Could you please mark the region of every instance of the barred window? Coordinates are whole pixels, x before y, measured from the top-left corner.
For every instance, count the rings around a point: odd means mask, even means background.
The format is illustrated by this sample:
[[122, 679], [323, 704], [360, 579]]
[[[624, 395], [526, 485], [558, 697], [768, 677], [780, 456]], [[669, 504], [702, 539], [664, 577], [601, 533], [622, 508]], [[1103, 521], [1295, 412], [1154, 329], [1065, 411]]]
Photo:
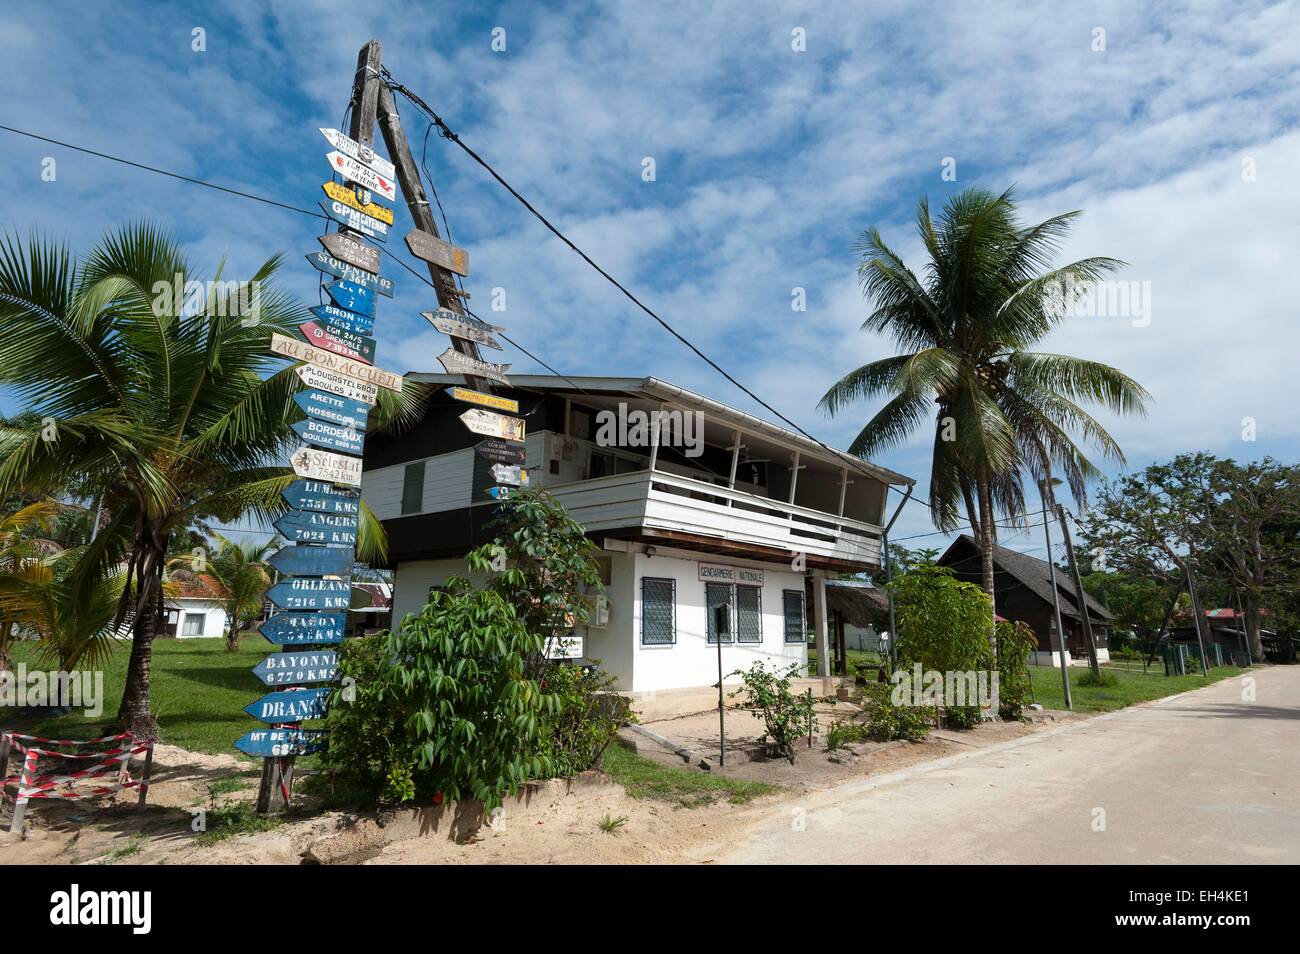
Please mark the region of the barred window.
[[806, 621], [804, 592], [800, 590], [783, 590], [784, 625], [785, 643], [806, 643]]
[[732, 589], [730, 584], [706, 583], [707, 641], [710, 645], [718, 643], [719, 637], [723, 643], [733, 642], [732, 627]]
[[761, 606], [761, 587], [737, 584], [736, 589], [736, 625], [737, 641], [743, 643], [762, 643]]
[[675, 579], [642, 577], [642, 645], [670, 645], [675, 643]]
[[425, 477], [425, 461], [405, 465], [403, 477], [403, 487], [401, 503], [401, 515], [421, 512]]

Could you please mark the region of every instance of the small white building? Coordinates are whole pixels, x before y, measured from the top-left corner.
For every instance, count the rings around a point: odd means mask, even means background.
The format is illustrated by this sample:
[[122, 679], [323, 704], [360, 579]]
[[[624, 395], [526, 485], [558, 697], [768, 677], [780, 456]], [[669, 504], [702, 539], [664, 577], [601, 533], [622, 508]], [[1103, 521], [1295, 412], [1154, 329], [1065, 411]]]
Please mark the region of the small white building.
[[171, 592], [164, 597], [165, 630], [167, 635], [182, 638], [224, 637], [229, 624], [225, 605], [216, 597], [212, 582], [201, 576], [181, 582], [169, 582], [165, 588]]
[[[524, 445], [530, 487], [543, 486], [558, 498], [597, 544], [605, 592], [590, 623], [575, 630], [583, 659], [598, 659], [625, 692], [642, 693], [707, 687], [717, 682], [719, 638], [724, 676], [760, 660], [771, 668], [806, 664], [810, 642], [818, 647], [821, 674], [829, 674], [826, 581], [842, 574], [877, 570], [889, 484], [910, 485], [912, 480], [829, 448], [794, 432], [654, 378], [564, 378], [546, 375], [511, 375], [511, 386], [497, 393], [518, 400], [528, 431]], [[493, 537], [485, 528], [493, 513], [491, 462], [474, 448], [482, 441], [457, 419], [471, 406], [449, 397], [445, 388], [465, 385], [460, 375], [413, 373], [406, 377], [437, 388], [421, 422], [397, 436], [373, 435], [367, 440], [362, 496], [384, 524], [389, 540], [389, 565], [394, 571], [393, 624], [424, 606], [431, 589], [465, 573], [464, 554]], [[637, 427], [655, 410], [677, 415], [659, 418], [659, 427]]]

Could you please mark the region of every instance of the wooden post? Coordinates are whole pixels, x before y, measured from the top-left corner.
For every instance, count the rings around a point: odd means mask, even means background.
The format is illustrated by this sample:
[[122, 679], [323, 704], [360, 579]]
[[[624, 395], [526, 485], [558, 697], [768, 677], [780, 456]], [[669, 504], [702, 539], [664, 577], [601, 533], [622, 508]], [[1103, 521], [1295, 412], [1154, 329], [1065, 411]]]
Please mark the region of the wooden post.
[[29, 750], [24, 757], [23, 768], [19, 777], [19, 784], [15, 796], [14, 814], [11, 820], [10, 831], [21, 833], [23, 829], [23, 822], [29, 799], [24, 792], [32, 786], [35, 773], [35, 768], [38, 756], [35, 751]]
[[155, 742], [150, 740], [146, 751], [144, 763], [142, 770], [137, 808], [141, 809], [145, 806], [150, 779], [153, 759]]
[[815, 627], [815, 639], [818, 656], [818, 675], [824, 677], [832, 676], [832, 665], [827, 614], [825, 578], [819, 575], [813, 578]]
[[[1100, 676], [1100, 669], [1083, 585], [1065, 515], [1063, 505], [1056, 503], [1058, 517], [1062, 531], [1063, 540], [1076, 589], [1077, 600], [1085, 647], [1088, 654], [1090, 667], [1095, 676]], [[1061, 633], [1062, 641], [1065, 633]]]

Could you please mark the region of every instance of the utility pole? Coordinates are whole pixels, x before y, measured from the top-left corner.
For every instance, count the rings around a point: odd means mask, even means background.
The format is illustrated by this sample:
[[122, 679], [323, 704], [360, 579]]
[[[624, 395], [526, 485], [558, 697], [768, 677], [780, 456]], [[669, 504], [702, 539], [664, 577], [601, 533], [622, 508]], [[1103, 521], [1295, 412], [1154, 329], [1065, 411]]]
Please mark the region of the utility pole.
[[1185, 565], [1189, 592], [1192, 603], [1192, 611], [1194, 616], [1204, 678], [1209, 679], [1209, 663], [1203, 631], [1204, 627], [1204, 612], [1200, 601], [1199, 594], [1192, 571], [1192, 567], [1196, 558], [1189, 552]]
[[1072, 698], [1065, 647], [1065, 635], [1062, 622], [1049, 527], [1049, 499], [1054, 500], [1052, 477], [1050, 476], [1040, 483], [1040, 496], [1043, 506], [1043, 518], [1046, 548], [1058, 646], [1057, 647], [1059, 666], [1061, 670], [1064, 699], [1067, 710], [1072, 710]]
[[1070, 535], [1063, 506], [1057, 502], [1056, 507], [1059, 521], [1061, 526], [1064, 543], [1076, 590], [1078, 610], [1083, 630], [1085, 646], [1088, 653], [1090, 669], [1096, 677], [1100, 677], [1100, 669], [1086, 601], [1086, 594], [1083, 586]]

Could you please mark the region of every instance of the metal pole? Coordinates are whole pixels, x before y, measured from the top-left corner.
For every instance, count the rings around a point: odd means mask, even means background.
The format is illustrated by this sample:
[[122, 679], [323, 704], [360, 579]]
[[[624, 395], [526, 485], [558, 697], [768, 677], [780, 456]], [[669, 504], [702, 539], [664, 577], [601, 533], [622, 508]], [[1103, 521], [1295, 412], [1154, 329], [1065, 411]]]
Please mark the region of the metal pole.
[[1240, 589], [1236, 593], [1238, 608], [1240, 626], [1238, 631], [1243, 651], [1250, 662], [1254, 662], [1253, 657], [1250, 651], [1246, 620], [1242, 598]]
[[1201, 662], [1204, 678], [1209, 679], [1209, 661], [1203, 634], [1204, 614], [1199, 597], [1191, 567], [1194, 558], [1189, 554], [1185, 567], [1192, 604], [1192, 609], [1195, 620], [1197, 637], [1201, 656]]
[[1062, 678], [1064, 699], [1067, 710], [1072, 710], [1072, 699], [1064, 641], [1065, 637], [1062, 620], [1053, 559], [1048, 516], [1049, 511], [1047, 497], [1049, 492], [1040, 486], [1040, 498], [1043, 504], [1043, 520], [1050, 581], [1058, 645], [1057, 649]]
[[722, 632], [715, 624], [717, 653], [718, 689], [718, 705], [720, 740], [720, 752], [719, 767], [725, 766], [725, 728], [722, 651]]
[[1075, 585], [1078, 604], [1078, 609], [1083, 629], [1085, 647], [1088, 653], [1090, 669], [1096, 677], [1100, 677], [1100, 670], [1086, 600], [1086, 596], [1071, 540], [1063, 506], [1059, 502], [1056, 506], [1062, 530], [1064, 544]]
[[[913, 494], [913, 485], [908, 485], [904, 498], [888, 523], [882, 530], [882, 549], [886, 584], [892, 583], [892, 565], [889, 554], [888, 533], [900, 515], [904, 507]], [[896, 621], [894, 600], [891, 589], [887, 584], [886, 588], [889, 628], [889, 644], [891, 668], [896, 668], [898, 664]], [[889, 487], [885, 486], [884, 495], [887, 499]], [[882, 501], [882, 513], [885, 505]]]

